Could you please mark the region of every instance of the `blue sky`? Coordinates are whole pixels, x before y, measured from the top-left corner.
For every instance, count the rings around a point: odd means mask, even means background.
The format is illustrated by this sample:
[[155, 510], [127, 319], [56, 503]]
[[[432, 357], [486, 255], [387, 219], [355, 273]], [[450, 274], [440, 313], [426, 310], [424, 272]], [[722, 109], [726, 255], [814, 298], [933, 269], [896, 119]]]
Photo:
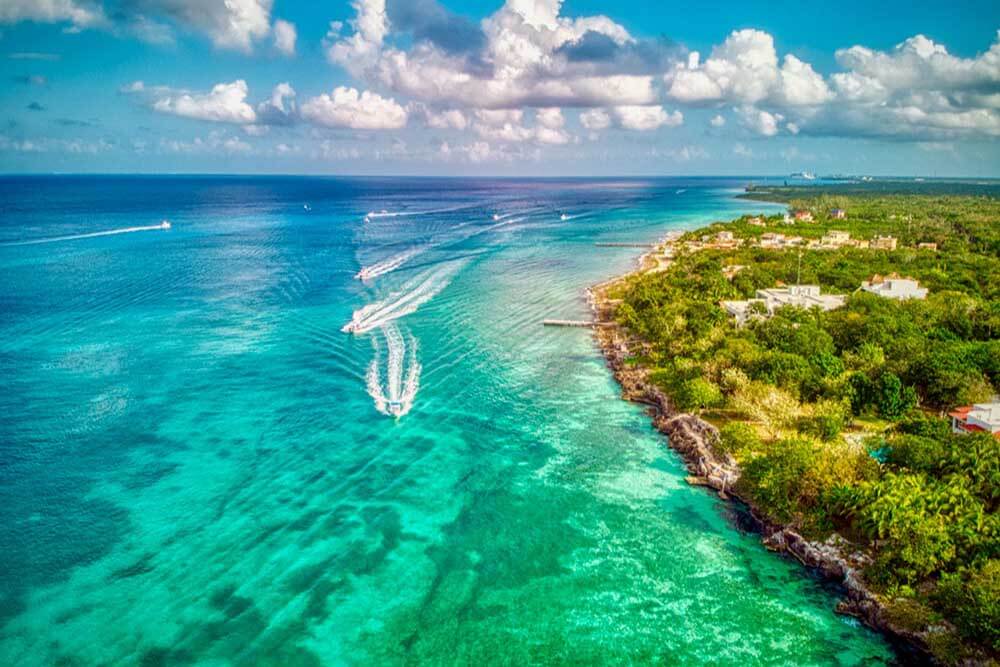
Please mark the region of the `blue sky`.
[[995, 2], [720, 2], [700, 4], [595, 0], [363, 0], [316, 3], [273, 0], [0, 0], [0, 53], [5, 80], [0, 92], [0, 172], [165, 172], [562, 175], [854, 173], [879, 175], [1000, 176], [1000, 6]]

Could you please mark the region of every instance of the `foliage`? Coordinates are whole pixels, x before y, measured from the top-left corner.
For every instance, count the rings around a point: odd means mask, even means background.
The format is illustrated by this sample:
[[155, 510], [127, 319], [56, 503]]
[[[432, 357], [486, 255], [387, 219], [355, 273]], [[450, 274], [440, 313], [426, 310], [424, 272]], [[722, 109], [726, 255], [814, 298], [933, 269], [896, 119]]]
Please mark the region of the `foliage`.
[[[889, 233], [899, 238], [899, 248], [892, 252], [850, 247], [833, 250], [812, 250], [800, 253], [761, 248], [748, 242], [736, 248], [714, 248], [678, 253], [667, 270], [631, 276], [621, 291], [617, 319], [647, 343], [648, 360], [657, 369], [653, 377], [683, 410], [719, 409], [732, 419], [723, 426], [717, 448], [742, 466], [738, 492], [771, 518], [818, 536], [835, 528], [864, 543], [874, 558], [864, 576], [886, 590], [909, 591], [895, 608], [919, 625], [941, 614], [956, 624], [967, 641], [982, 642], [996, 650], [1000, 591], [1000, 441], [989, 435], [955, 435], [940, 415], [958, 405], [991, 399], [1000, 385], [1000, 200], [954, 196], [820, 195], [791, 204], [812, 210], [818, 222], [783, 225], [779, 216], [767, 219], [765, 228], [748, 224], [747, 218], [690, 232], [681, 241], [694, 241], [724, 229], [749, 242], [769, 230], [816, 240], [831, 230], [845, 230], [858, 239]], [[829, 312], [784, 307], [769, 317], [763, 312], [739, 328], [719, 305], [720, 300], [752, 298], [757, 290], [795, 282], [800, 270], [802, 282], [847, 295], [845, 307]], [[863, 280], [895, 272], [918, 280], [931, 291], [926, 300], [895, 301], [857, 290]], [[826, 213], [835, 206], [848, 210], [848, 220], [830, 220]], [[875, 459], [860, 443], [867, 435], [876, 436]], [[727, 280], [722, 267], [747, 266]], [[938, 243], [938, 251], [916, 249], [916, 243]], [[942, 646], [954, 640], [945, 632], [938, 637]]]

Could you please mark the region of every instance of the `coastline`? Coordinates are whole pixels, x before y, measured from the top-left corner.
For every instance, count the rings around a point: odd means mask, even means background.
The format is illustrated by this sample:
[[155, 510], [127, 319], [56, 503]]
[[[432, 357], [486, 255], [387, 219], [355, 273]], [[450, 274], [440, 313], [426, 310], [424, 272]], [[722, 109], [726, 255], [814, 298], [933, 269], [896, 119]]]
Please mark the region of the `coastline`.
[[740, 475], [740, 468], [730, 455], [721, 456], [712, 448], [720, 434], [716, 427], [700, 417], [677, 410], [667, 394], [648, 380], [649, 370], [640, 364], [630, 362], [632, 350], [643, 343], [631, 336], [615, 319], [616, 301], [609, 297], [608, 291], [631, 276], [667, 268], [660, 262], [667, 236], [636, 259], [637, 267], [629, 272], [591, 286], [586, 290], [594, 321], [602, 324], [594, 329], [594, 335], [608, 367], [621, 388], [621, 395], [624, 400], [643, 405], [657, 430], [667, 438], [667, 445], [680, 455], [689, 473], [687, 483], [712, 489], [724, 500], [741, 504], [747, 508], [755, 529], [767, 549], [790, 556], [825, 579], [841, 586], [845, 594], [836, 607], [837, 613], [851, 616], [882, 634], [911, 662], [936, 664], [928, 642], [930, 632], [916, 632], [902, 627], [890, 619], [886, 604], [863, 582], [862, 567], [871, 560], [867, 554], [851, 549], [851, 545], [836, 533], [824, 542], [810, 541], [787, 525], [780, 525], [767, 520], [755, 505], [739, 494], [735, 487]]

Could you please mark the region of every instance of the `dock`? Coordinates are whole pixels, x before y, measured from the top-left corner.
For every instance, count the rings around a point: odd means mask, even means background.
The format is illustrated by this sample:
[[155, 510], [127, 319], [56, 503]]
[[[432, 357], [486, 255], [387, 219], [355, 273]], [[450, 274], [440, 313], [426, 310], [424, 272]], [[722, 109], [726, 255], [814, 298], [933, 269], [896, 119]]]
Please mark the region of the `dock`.
[[637, 243], [615, 242], [598, 242], [594, 244], [597, 247], [608, 247], [631, 248], [644, 248], [648, 249], [657, 247], [657, 244], [653, 243]]
[[608, 326], [614, 324], [611, 322], [599, 322], [579, 320], [546, 319], [542, 321], [543, 326], [556, 327], [566, 327], [593, 328], [603, 326]]

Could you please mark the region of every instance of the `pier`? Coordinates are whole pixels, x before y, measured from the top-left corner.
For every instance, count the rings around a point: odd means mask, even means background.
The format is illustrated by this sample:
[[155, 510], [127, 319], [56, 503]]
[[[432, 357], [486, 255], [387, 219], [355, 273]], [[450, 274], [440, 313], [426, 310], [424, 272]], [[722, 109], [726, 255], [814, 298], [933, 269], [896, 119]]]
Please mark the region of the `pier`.
[[600, 322], [579, 320], [546, 319], [542, 321], [543, 326], [558, 327], [566, 327], [593, 328], [603, 326], [609, 326], [614, 323], [608, 322]]
[[598, 242], [594, 244], [597, 247], [610, 247], [633, 248], [654, 248], [658, 245], [654, 243], [638, 243], [616, 242]]

